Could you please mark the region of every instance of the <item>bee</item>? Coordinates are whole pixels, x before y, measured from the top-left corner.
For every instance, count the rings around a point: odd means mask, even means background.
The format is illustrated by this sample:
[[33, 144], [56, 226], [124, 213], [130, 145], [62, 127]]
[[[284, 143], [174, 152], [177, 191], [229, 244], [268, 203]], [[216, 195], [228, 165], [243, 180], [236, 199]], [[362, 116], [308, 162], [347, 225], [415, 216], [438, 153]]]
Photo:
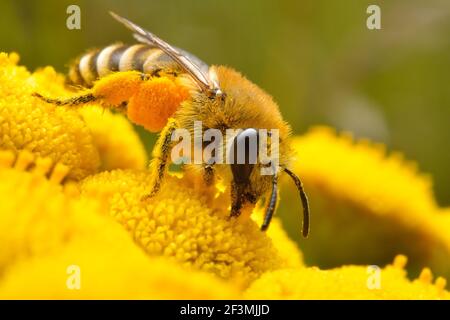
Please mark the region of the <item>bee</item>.
[[[194, 133], [195, 121], [202, 121], [202, 130], [215, 129], [223, 133], [229, 129], [242, 129], [232, 139], [230, 152], [236, 152], [236, 146], [239, 141], [245, 140], [245, 162], [227, 164], [211, 161], [189, 165], [201, 170], [206, 185], [212, 185], [216, 178], [224, 179], [229, 186], [231, 202], [230, 217], [238, 217], [243, 211], [250, 212], [260, 200], [265, 200], [266, 208], [261, 230], [265, 231], [269, 226], [278, 201], [278, 174], [284, 172], [293, 180], [299, 192], [303, 208], [303, 220], [302, 235], [307, 238], [309, 231], [309, 211], [308, 200], [301, 181], [288, 167], [293, 159], [293, 152], [290, 146], [291, 127], [284, 121], [277, 105], [271, 96], [233, 69], [222, 66], [209, 66], [194, 55], [170, 45], [153, 34], [130, 21], [111, 12], [113, 17], [132, 31], [138, 43], [133, 45], [114, 44], [103, 49], [91, 51], [85, 54], [70, 67], [67, 79], [68, 83], [83, 88], [78, 95], [67, 99], [52, 99], [35, 93], [36, 96], [49, 103], [72, 106], [83, 105], [95, 102], [110, 105], [126, 114], [131, 121], [144, 126], [148, 131], [161, 132], [152, 152], [150, 191], [146, 197], [153, 197], [160, 189], [171, 161], [170, 155], [174, 144], [172, 137], [176, 130], [182, 128]], [[252, 138], [261, 139], [260, 129], [276, 129], [278, 133], [278, 163], [272, 175], [261, 174], [261, 169], [274, 163], [249, 162], [250, 144], [246, 142]], [[267, 139], [272, 143], [273, 137]]]

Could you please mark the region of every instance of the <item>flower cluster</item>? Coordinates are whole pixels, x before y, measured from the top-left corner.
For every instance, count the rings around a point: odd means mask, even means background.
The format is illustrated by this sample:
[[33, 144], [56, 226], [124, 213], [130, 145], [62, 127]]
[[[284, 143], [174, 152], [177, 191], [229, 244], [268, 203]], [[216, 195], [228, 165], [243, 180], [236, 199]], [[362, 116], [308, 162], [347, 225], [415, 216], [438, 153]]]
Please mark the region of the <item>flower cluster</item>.
[[[388, 263], [398, 252], [407, 255], [410, 261], [408, 269], [414, 274], [419, 274], [421, 269], [428, 266], [435, 272], [446, 277], [450, 277], [450, 216], [436, 204], [432, 189], [430, 177], [417, 172], [417, 164], [403, 160], [402, 154], [396, 153], [387, 156], [384, 146], [366, 141], [354, 141], [349, 134], [337, 135], [331, 128], [317, 126], [304, 135], [294, 138], [294, 147], [298, 152], [298, 158], [294, 165], [294, 172], [302, 177], [309, 194], [313, 212], [314, 236], [302, 243], [307, 262], [327, 267], [334, 267], [351, 263], [370, 264], [374, 261]], [[295, 191], [290, 184], [286, 183], [287, 198], [296, 196]], [[328, 240], [333, 236], [333, 241]]]
[[315, 268], [283, 269], [265, 274], [251, 285], [245, 293], [245, 297], [251, 299], [380, 299], [450, 299], [450, 294], [445, 290], [446, 280], [440, 277], [436, 279], [433, 286], [432, 282], [433, 278], [430, 269], [424, 268], [418, 279], [411, 281], [406, 278], [406, 273], [404, 269], [406, 262], [406, 256], [398, 255], [393, 263], [380, 270], [378, 275], [369, 267], [351, 265], [329, 270], [322, 270]]
[[[52, 106], [32, 96], [33, 92], [68, 98], [72, 93], [64, 87], [62, 76], [49, 67], [31, 73], [17, 64], [18, 55], [1, 53], [0, 58], [0, 242], [0, 298], [78, 299], [83, 298], [144, 299], [242, 299], [373, 298], [408, 298], [449, 299], [445, 279], [439, 277], [433, 284], [430, 269], [424, 269], [418, 280], [411, 281], [406, 278], [405, 257], [400, 256], [391, 264], [380, 271], [380, 287], [374, 290], [367, 287], [367, 266], [344, 266], [330, 270], [306, 266], [302, 259], [308, 260], [309, 249], [301, 251], [287, 235], [279, 219], [274, 219], [267, 234], [258, 228], [262, 213], [260, 208], [255, 209], [251, 217], [228, 219], [228, 194], [218, 187], [205, 187], [195, 172], [170, 174], [158, 195], [145, 202], [141, 198], [148, 193], [149, 172], [144, 168], [147, 161], [144, 149], [132, 127], [124, 117], [94, 104], [80, 109]], [[401, 231], [398, 238], [437, 241], [447, 248], [449, 241], [444, 224], [439, 224], [435, 215], [438, 210], [425, 179], [419, 177], [402, 163], [348, 142], [344, 153], [339, 153], [343, 143], [335, 134], [325, 130], [297, 138], [294, 145], [301, 156], [295, 169], [313, 190], [314, 198], [341, 199], [367, 211], [369, 215], [396, 221], [395, 227]], [[315, 151], [330, 147], [327, 160], [333, 162], [334, 173], [324, 160], [312, 161]], [[448, 251], [439, 252], [444, 261], [420, 259], [432, 263], [433, 270], [446, 267]], [[379, 181], [390, 181], [385, 191], [369, 194]], [[339, 162], [353, 160], [354, 171], [342, 171]], [[382, 207], [370, 197], [382, 197]], [[411, 260], [422, 257], [410, 250]], [[403, 203], [409, 196], [414, 197], [414, 203]], [[366, 162], [365, 170], [358, 166], [358, 161]], [[375, 166], [376, 161], [393, 166]], [[404, 213], [408, 211], [413, 222], [408, 220]], [[314, 230], [311, 240], [321, 233]]]

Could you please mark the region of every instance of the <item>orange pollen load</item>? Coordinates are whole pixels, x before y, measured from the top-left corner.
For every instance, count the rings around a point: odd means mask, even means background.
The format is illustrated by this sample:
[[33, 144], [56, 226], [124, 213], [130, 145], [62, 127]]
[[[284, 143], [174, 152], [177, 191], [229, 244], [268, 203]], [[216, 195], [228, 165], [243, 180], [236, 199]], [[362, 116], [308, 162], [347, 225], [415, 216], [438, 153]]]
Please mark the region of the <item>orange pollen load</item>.
[[153, 132], [157, 132], [161, 130], [183, 101], [189, 98], [189, 93], [187, 89], [168, 78], [154, 78], [150, 80], [143, 82], [140, 86], [138, 91], [130, 99], [128, 104], [127, 113], [128, 118], [135, 123], [142, 126], [149, 131]]
[[113, 73], [105, 77], [98, 80], [93, 88], [93, 92], [94, 96], [103, 98], [108, 105], [117, 106], [121, 105], [124, 102], [128, 101], [131, 96], [135, 95], [139, 88], [142, 81], [140, 73], [135, 71], [128, 71], [124, 72], [119, 72]]

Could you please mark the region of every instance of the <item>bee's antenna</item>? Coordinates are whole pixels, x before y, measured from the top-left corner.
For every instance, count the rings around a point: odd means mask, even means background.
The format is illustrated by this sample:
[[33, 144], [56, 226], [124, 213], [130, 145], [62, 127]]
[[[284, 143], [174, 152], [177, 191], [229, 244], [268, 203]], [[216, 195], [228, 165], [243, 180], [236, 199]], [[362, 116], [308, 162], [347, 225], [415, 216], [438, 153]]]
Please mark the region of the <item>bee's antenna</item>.
[[273, 214], [274, 213], [277, 200], [278, 191], [277, 184], [277, 178], [276, 174], [274, 174], [272, 182], [272, 190], [270, 200], [267, 208], [266, 211], [263, 223], [261, 227], [261, 231], [266, 231], [268, 227], [270, 224]]
[[284, 171], [291, 177], [295, 184], [300, 194], [301, 199], [303, 208], [303, 224], [302, 233], [303, 237], [307, 238], [309, 233], [310, 227], [310, 214], [308, 200], [307, 196], [304, 190], [303, 185], [301, 181], [298, 176], [297, 176], [291, 171], [284, 167]]

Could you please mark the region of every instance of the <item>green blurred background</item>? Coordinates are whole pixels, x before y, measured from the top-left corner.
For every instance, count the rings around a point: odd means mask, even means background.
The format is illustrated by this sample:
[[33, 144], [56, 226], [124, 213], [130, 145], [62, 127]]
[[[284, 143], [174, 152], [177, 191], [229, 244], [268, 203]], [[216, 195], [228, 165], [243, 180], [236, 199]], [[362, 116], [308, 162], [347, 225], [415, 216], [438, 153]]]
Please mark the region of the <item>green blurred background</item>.
[[[432, 174], [438, 203], [443, 206], [450, 205], [450, 153], [449, 149], [450, 89], [450, 0], [415, 1], [411, 0], [381, 1], [350, 0], [340, 1], [270, 1], [266, 0], [240, 1], [223, 0], [217, 1], [165, 1], [139, 0], [117, 1], [95, 0], [84, 1], [16, 0], [1, 0], [0, 5], [0, 50], [5, 51], [17, 51], [21, 56], [21, 63], [32, 69], [47, 65], [55, 66], [58, 71], [66, 72], [67, 62], [88, 48], [104, 46], [116, 41], [133, 42], [129, 32], [109, 16], [108, 11], [112, 10], [151, 30], [169, 42], [192, 52], [210, 64], [222, 64], [234, 67], [274, 96], [287, 120], [291, 123], [296, 133], [302, 133], [311, 125], [324, 124], [352, 132], [358, 137], [365, 137], [386, 143], [390, 150], [400, 150], [410, 159], [418, 161], [420, 170]], [[366, 9], [371, 3], [381, 6], [382, 30], [368, 30], [366, 26]], [[81, 30], [67, 30], [66, 25], [66, 9], [72, 3], [81, 7]], [[149, 151], [155, 137], [139, 129]]]

